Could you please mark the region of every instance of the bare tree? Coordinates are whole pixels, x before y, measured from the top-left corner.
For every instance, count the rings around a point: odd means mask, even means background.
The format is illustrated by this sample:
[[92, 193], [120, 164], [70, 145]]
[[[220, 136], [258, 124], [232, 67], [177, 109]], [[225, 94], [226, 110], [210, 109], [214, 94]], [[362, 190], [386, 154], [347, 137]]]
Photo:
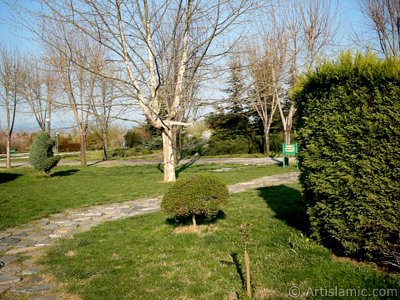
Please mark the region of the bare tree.
[[[109, 59], [125, 68], [124, 76], [115, 79], [129, 84], [133, 91], [131, 97], [140, 107], [151, 124], [162, 131], [164, 164], [164, 182], [175, 181], [176, 155], [176, 132], [179, 127], [188, 125], [185, 119], [189, 104], [187, 101], [198, 83], [199, 76], [206, 74], [205, 70], [222, 54], [226, 52], [226, 47], [217, 46], [216, 41], [225, 33], [239, 23], [241, 16], [252, 7], [252, 0], [219, 0], [215, 1], [191, 0], [169, 0], [159, 1], [135, 0], [125, 1], [117, 0], [113, 1], [75, 0], [62, 1], [42, 0], [46, 10], [51, 12], [51, 15], [43, 16], [47, 22], [55, 18], [61, 22], [70, 24], [96, 42], [104, 46], [108, 51]], [[45, 33], [37, 32], [44, 40], [48, 40]]]
[[249, 71], [251, 77], [252, 85], [250, 89], [250, 104], [257, 112], [263, 124], [263, 128], [265, 144], [265, 151], [268, 155], [270, 151], [270, 131], [276, 110], [281, 101], [282, 88], [285, 86], [288, 50], [288, 35], [284, 27], [280, 24], [275, 16], [271, 14], [271, 29], [267, 30], [263, 29], [261, 34], [262, 38], [261, 45], [254, 45], [247, 48], [247, 52]]
[[[283, 6], [284, 10], [283, 16], [286, 29], [289, 35], [289, 52], [288, 77], [287, 84], [289, 88], [296, 83], [299, 73], [304, 72], [314, 66], [317, 60], [318, 56], [323, 54], [328, 48], [334, 44], [337, 12], [337, 1], [304, 0], [298, 1], [288, 0], [286, 2], [287, 6]], [[295, 105], [287, 96], [283, 100], [278, 102], [278, 106], [285, 135], [285, 143], [290, 144], [291, 140], [291, 133], [293, 125], [293, 118], [296, 111]]]
[[400, 56], [400, 1], [396, 0], [360, 0], [360, 7], [363, 13], [369, 21], [372, 33], [375, 36], [374, 40], [378, 43], [380, 50], [386, 57], [391, 56]]
[[337, 1], [303, 0], [281, 0], [275, 2], [276, 6], [271, 6], [265, 14], [267, 22], [258, 22], [257, 27], [259, 32], [256, 36], [256, 42], [246, 50], [248, 59], [249, 72], [252, 79], [252, 86], [250, 99], [264, 125], [265, 144], [269, 144], [269, 133], [275, 112], [279, 111], [280, 118], [283, 126], [285, 143], [290, 144], [294, 117], [296, 110], [295, 104], [288, 96], [289, 89], [296, 83], [299, 75], [314, 66], [317, 60], [328, 48], [334, 44], [334, 34], [336, 26]]
[[12, 139], [12, 135], [14, 127], [17, 109], [18, 104], [22, 101], [22, 88], [24, 77], [22, 58], [17, 50], [12, 52], [4, 48], [0, 48], [0, 105], [4, 108], [6, 119], [6, 125], [5, 134], [7, 142], [6, 149], [6, 167], [11, 169], [11, 158], [10, 151]]
[[[94, 118], [95, 128], [102, 140], [103, 156], [103, 160], [108, 160], [108, 136], [110, 124], [115, 117], [116, 101], [122, 96], [118, 91], [120, 87], [117, 86], [117, 82], [113, 79], [115, 71], [112, 65], [107, 63], [105, 60], [103, 52], [99, 51], [94, 54], [94, 63], [91, 69], [91, 76], [95, 76], [94, 81], [95, 81], [94, 92], [89, 99], [89, 106]], [[99, 74], [105, 75], [103, 77]], [[105, 78], [110, 77], [112, 78]]]
[[45, 58], [37, 60], [31, 57], [29, 58], [26, 57], [25, 70], [25, 79], [23, 92], [24, 98], [30, 107], [31, 111], [41, 130], [46, 131], [50, 134], [51, 130], [51, 120], [52, 106], [57, 87], [57, 80], [55, 76], [55, 72], [47, 62], [49, 59]]
[[89, 126], [89, 120], [91, 105], [94, 101], [95, 93], [95, 87], [97, 75], [90, 70], [98, 70], [98, 53], [100, 50], [100, 45], [95, 45], [84, 35], [73, 31], [72, 27], [65, 23], [55, 22], [48, 33], [48, 40], [52, 42], [52, 46], [49, 50], [52, 54], [52, 63], [60, 79], [65, 98], [65, 103], [58, 103], [58, 105], [72, 111], [76, 122], [79, 133], [81, 146], [80, 148], [81, 166], [87, 166], [87, 155], [86, 151], [87, 145], [87, 138]]

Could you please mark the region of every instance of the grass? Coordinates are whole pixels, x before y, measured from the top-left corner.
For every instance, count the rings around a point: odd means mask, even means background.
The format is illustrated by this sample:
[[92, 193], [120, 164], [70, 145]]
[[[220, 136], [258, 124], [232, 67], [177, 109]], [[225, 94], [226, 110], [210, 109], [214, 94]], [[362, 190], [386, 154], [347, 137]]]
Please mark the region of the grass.
[[[31, 168], [16, 168], [9, 170], [4, 169], [0, 170], [0, 205], [1, 209], [0, 230], [9, 227], [13, 227], [67, 209], [106, 203], [119, 202], [164, 194], [168, 184], [162, 183], [163, 174], [157, 165], [147, 165], [145, 166], [94, 167], [57, 167], [50, 178]], [[232, 167], [231, 171], [227, 172], [215, 173], [228, 184], [239, 182], [263, 176], [286, 172], [291, 169], [274, 166], [202, 165], [195, 164], [189, 167], [182, 166], [178, 170], [179, 176], [183, 177], [198, 172], [206, 172], [225, 167]]]
[[[246, 299], [243, 287], [244, 270], [243, 253], [239, 228], [242, 223], [250, 223], [248, 247], [251, 260], [252, 288], [256, 299], [289, 299], [288, 291], [293, 286], [298, 286], [303, 293], [302, 298], [319, 298], [314, 290], [327, 289], [366, 289], [371, 293], [376, 289], [396, 289], [400, 292], [400, 277], [379, 272], [373, 265], [357, 263], [344, 259], [336, 259], [329, 251], [307, 237], [302, 230], [306, 227], [302, 198], [297, 185], [266, 188], [232, 195], [230, 202], [224, 209], [224, 217], [219, 219], [200, 235], [192, 233], [180, 234], [174, 233], [174, 226], [166, 222], [166, 216], [156, 213], [128, 219], [105, 223], [88, 232], [80, 234], [71, 239], [65, 240], [50, 250], [42, 262], [57, 280], [61, 282], [68, 293], [77, 295], [83, 299], [229, 299], [229, 295], [238, 295], [239, 299]], [[316, 297], [306, 297], [305, 293], [312, 290], [314, 294], [307, 295]]]
[[[153, 154], [143, 155], [137, 154], [139, 155], [135, 155], [124, 157], [116, 156], [114, 157], [112, 156], [113, 150], [109, 150], [108, 152], [109, 160], [139, 160], [161, 161], [162, 159], [162, 154], [161, 150], [152, 150]], [[87, 151], [87, 160], [90, 161], [99, 161], [103, 160], [103, 151], [101, 150], [89, 150], [91, 151]], [[66, 153], [68, 152], [64, 153], [59, 153], [59, 154], [62, 158], [67, 159], [73, 161], [80, 161], [80, 156], [79, 152], [71, 153]], [[133, 149], [129, 149], [127, 150], [131, 150]]]

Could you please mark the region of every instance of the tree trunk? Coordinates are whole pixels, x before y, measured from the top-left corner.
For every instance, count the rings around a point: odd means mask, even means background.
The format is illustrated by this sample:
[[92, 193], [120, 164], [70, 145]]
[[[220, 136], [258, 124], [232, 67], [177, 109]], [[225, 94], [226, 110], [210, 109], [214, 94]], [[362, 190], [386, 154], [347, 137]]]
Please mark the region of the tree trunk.
[[81, 166], [87, 166], [87, 161], [86, 144], [86, 133], [84, 132], [82, 133], [80, 133], [81, 151], [80, 155], [81, 161]]
[[51, 103], [52, 97], [51, 93], [48, 87], [47, 96], [47, 102], [46, 107], [47, 117], [49, 121], [47, 123], [48, 128], [47, 129], [50, 136], [51, 134], [51, 112], [52, 114], [51, 108], [52, 110]]
[[246, 274], [246, 285], [247, 295], [251, 300], [252, 296], [251, 281], [250, 264], [250, 259], [246, 245], [244, 251], [244, 255]]
[[192, 223], [194, 228], [198, 227], [197, 226], [197, 224], [196, 220], [195, 215], [192, 215]]
[[291, 129], [287, 128], [284, 133], [285, 137], [285, 144], [290, 144], [291, 142]]
[[175, 150], [174, 146], [176, 143], [176, 134], [175, 136], [174, 131], [171, 126], [171, 128], [163, 128], [162, 132], [163, 146], [163, 151], [164, 173], [164, 182], [174, 182], [176, 181], [176, 177], [175, 170], [176, 172]]
[[180, 160], [181, 160], [182, 146], [182, 128], [180, 125], [179, 129], [176, 129], [176, 144], [175, 159], [177, 165]]
[[45, 120], [45, 128], [47, 128], [47, 132], [51, 137], [51, 122], [50, 117], [47, 117]]
[[264, 150], [265, 154], [269, 155], [270, 153], [270, 137], [269, 128], [268, 126], [264, 126], [264, 137], [265, 143]]
[[108, 127], [104, 128], [103, 133], [103, 160], [107, 161], [108, 159], [108, 128], [106, 128]]
[[6, 152], [6, 168], [11, 168], [11, 154], [10, 150], [11, 146], [11, 135], [7, 135], [7, 139]]

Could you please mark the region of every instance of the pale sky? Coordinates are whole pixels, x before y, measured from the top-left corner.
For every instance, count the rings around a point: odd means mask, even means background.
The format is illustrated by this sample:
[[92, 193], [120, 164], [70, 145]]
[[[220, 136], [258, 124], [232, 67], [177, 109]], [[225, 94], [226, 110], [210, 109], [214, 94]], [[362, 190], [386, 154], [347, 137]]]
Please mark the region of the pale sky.
[[[32, 39], [29, 38], [29, 33], [18, 28], [12, 20], [4, 0], [0, 0], [0, 46], [11, 48], [17, 47], [24, 53], [32, 53], [39, 52], [39, 48]], [[341, 25], [338, 29], [338, 44], [341, 49], [347, 49], [356, 47], [352, 39], [354, 32], [360, 32], [365, 25], [365, 20], [359, 10], [358, 5], [359, 0], [339, 0], [339, 16]], [[53, 113], [52, 124], [53, 129], [64, 127], [73, 126], [75, 122], [72, 116], [65, 113]], [[16, 123], [16, 130], [35, 130], [38, 128], [36, 122], [28, 115], [19, 114]], [[0, 106], [0, 127], [5, 126], [4, 119], [4, 114]], [[22, 0], [23, 5], [32, 6], [32, 0]], [[329, 0], [319, 0], [322, 1], [331, 1]], [[131, 126], [129, 123], [125, 126]]]

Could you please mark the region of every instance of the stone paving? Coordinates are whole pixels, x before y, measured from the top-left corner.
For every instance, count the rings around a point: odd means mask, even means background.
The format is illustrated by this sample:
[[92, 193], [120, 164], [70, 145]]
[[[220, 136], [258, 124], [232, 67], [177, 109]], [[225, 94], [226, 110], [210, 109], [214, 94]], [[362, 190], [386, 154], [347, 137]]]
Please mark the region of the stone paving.
[[[10, 228], [0, 232], [0, 299], [12, 299], [45, 300], [68, 299], [68, 296], [57, 294], [55, 284], [40, 273], [40, 265], [36, 262], [44, 253], [47, 247], [55, 243], [61, 238], [67, 238], [96, 226], [104, 222], [159, 211], [161, 197], [157, 197], [110, 204], [100, 205], [84, 208], [67, 210], [62, 213], [55, 214], [47, 218], [34, 221], [17, 228]], [[298, 182], [298, 172], [291, 172], [272, 176], [268, 176], [245, 182], [234, 184], [229, 186], [230, 193], [236, 193], [255, 188]]]
[[[273, 158], [266, 157], [256, 158], [205, 158], [197, 156], [191, 159], [184, 159], [180, 161], [179, 165], [183, 165], [195, 163], [198, 164], [229, 164], [252, 165], [266, 165], [281, 164], [283, 157]], [[106, 167], [109, 166], [125, 166], [129, 165], [133, 166], [138, 165], [152, 165], [162, 163], [162, 160], [158, 159], [152, 159], [154, 160], [146, 159], [130, 159], [128, 160], [118, 160], [96, 161], [89, 161], [86, 163], [90, 166]], [[59, 162], [58, 166], [79, 166], [81, 161], [75, 161], [64, 158]], [[12, 167], [31, 167], [31, 165], [26, 161], [12, 160]], [[0, 169], [6, 166], [5, 160], [0, 158]], [[293, 165], [297, 159], [294, 157], [290, 157], [290, 161]]]

